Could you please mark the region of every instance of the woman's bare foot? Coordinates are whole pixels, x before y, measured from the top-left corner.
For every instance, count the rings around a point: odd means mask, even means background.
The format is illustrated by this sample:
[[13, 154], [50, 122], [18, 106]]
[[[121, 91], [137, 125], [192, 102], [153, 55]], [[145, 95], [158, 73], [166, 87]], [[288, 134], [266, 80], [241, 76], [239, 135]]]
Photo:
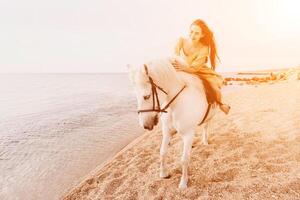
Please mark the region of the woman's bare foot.
[[226, 114], [228, 114], [230, 110], [231, 107], [228, 105], [224, 104], [220, 104], [219, 106], [222, 111]]

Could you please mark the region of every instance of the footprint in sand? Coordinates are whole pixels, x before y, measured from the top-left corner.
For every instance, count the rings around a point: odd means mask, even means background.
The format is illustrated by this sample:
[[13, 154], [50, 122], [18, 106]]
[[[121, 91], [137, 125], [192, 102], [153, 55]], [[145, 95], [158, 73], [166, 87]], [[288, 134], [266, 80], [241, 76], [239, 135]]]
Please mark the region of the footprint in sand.
[[264, 165], [264, 167], [268, 172], [275, 173], [289, 172], [290, 170], [287, 166], [277, 165], [271, 164], [268, 164]]
[[106, 179], [110, 174], [109, 173], [105, 173], [100, 175], [97, 177], [97, 183], [100, 183], [104, 181], [104, 179]]
[[117, 178], [116, 178], [105, 184], [104, 188], [104, 192], [106, 195], [110, 195], [114, 193], [115, 193], [115, 192], [123, 183], [126, 177], [124, 176], [125, 177]]
[[147, 188], [148, 190], [148, 194], [151, 194], [148, 196], [151, 196], [158, 193], [159, 188], [161, 188], [161, 182], [159, 181], [155, 181], [151, 183], [150, 184]]
[[238, 175], [239, 171], [237, 168], [232, 168], [234, 169], [230, 169], [224, 172], [218, 172], [217, 174], [213, 175], [213, 177], [209, 180], [212, 182], [225, 182], [234, 180], [234, 178]]

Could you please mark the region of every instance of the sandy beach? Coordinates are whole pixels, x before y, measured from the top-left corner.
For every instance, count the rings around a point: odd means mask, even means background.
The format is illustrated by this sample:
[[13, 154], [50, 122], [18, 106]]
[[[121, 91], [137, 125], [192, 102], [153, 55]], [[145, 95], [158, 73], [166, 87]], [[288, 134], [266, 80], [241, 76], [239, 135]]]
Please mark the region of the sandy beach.
[[201, 126], [197, 130], [197, 135], [194, 141], [189, 169], [189, 177], [188, 190], [179, 190], [178, 185], [181, 174], [180, 160], [182, 140], [177, 134], [173, 134], [168, 154], [167, 167], [171, 176], [168, 180], [159, 178], [159, 150], [161, 139], [161, 131], [159, 126], [152, 131], [147, 131], [115, 156], [111, 161], [93, 171], [82, 183], [61, 198], [65, 200], [84, 199], [209, 199], [300, 199], [300, 104], [300, 81], [286, 81], [273, 84], [249, 85], [242, 86], [239, 90], [227, 94], [223, 97], [232, 107], [230, 114], [226, 116], [220, 111], [213, 120], [210, 134], [208, 140], [210, 145], [204, 146], [201, 142]]

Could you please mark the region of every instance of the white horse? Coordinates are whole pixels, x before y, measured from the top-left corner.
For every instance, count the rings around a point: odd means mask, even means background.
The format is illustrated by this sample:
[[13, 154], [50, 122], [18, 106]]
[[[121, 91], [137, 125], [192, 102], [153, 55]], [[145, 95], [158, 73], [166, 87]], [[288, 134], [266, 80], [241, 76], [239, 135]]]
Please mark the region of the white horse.
[[160, 165], [160, 178], [166, 178], [169, 176], [166, 169], [165, 162], [168, 145], [170, 141], [170, 136], [172, 132], [177, 131], [183, 139], [183, 151], [181, 159], [182, 169], [182, 174], [179, 186], [180, 190], [187, 188], [188, 176], [188, 164], [193, 140], [196, 128], [200, 121], [204, 126], [204, 131], [202, 139], [203, 144], [207, 145], [207, 133], [209, 120], [212, 116], [210, 113], [208, 117], [208, 111], [210, 107], [207, 101], [204, 88], [202, 82], [197, 76], [183, 72], [176, 72], [171, 63], [172, 59], [166, 59], [149, 62], [138, 68], [129, 67], [129, 75], [130, 79], [133, 84], [137, 98], [139, 118], [139, 124], [146, 129], [151, 130], [156, 124], [157, 126], [159, 114], [161, 113], [160, 117], [162, 125], [162, 130], [163, 136], [160, 151], [161, 164]]

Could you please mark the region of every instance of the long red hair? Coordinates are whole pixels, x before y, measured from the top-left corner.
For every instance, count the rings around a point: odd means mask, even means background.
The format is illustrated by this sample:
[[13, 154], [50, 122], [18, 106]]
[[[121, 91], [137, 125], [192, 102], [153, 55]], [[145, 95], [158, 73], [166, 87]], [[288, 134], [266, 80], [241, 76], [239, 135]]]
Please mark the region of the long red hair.
[[200, 42], [204, 45], [208, 46], [210, 53], [210, 61], [212, 69], [215, 70], [216, 66], [216, 59], [220, 59], [219, 58], [217, 54], [217, 49], [213, 33], [209, 28], [206, 23], [202, 20], [201, 19], [197, 19], [190, 25], [196, 25], [200, 27], [204, 36], [200, 39]]

